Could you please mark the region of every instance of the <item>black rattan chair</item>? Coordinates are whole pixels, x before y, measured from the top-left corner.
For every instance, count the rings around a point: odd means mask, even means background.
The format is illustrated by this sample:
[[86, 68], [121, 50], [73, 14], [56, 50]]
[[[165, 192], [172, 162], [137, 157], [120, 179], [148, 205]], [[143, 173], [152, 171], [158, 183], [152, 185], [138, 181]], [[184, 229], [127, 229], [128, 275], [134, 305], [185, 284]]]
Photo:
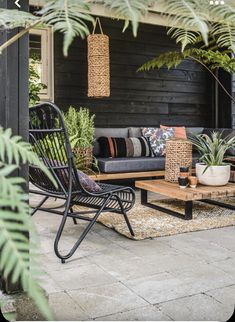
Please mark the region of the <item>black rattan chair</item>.
[[[135, 194], [132, 188], [101, 183], [98, 184], [101, 189], [97, 192], [90, 192], [83, 186], [80, 179], [74, 162], [71, 148], [67, 133], [62, 116], [58, 107], [50, 103], [43, 103], [29, 109], [30, 120], [29, 139], [33, 149], [50, 171], [58, 184], [56, 188], [45, 174], [37, 167], [29, 165], [29, 172], [30, 182], [39, 189], [30, 189], [30, 193], [35, 193], [43, 196], [42, 201], [32, 210], [32, 215], [38, 210], [45, 211], [64, 216], [63, 217], [57, 232], [54, 244], [55, 253], [61, 260], [63, 264], [67, 258], [71, 257], [84, 239], [102, 212], [115, 212], [123, 215], [131, 235], [135, 236], [127, 216], [127, 212], [134, 206], [135, 200]], [[72, 218], [76, 225], [76, 219], [82, 219], [90, 222], [85, 229], [68, 254], [62, 255], [59, 250], [59, 242], [68, 216]], [[59, 198], [65, 200], [63, 208], [46, 208], [42, 206], [49, 197]], [[79, 205], [94, 209], [85, 211], [73, 212], [73, 206]], [[94, 213], [94, 216], [86, 216], [86, 214], [91, 214]]]

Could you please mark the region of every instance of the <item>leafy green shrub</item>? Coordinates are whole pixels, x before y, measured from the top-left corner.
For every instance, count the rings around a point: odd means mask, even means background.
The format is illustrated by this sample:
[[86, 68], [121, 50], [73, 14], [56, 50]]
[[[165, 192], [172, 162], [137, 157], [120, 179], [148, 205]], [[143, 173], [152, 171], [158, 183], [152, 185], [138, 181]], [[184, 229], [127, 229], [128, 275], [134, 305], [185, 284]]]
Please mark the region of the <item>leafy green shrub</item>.
[[93, 146], [95, 133], [94, 121], [95, 115], [90, 115], [89, 109], [80, 107], [79, 111], [73, 107], [71, 105], [66, 113], [62, 113], [68, 133], [72, 147], [73, 148], [90, 148]]
[[[30, 297], [34, 299], [40, 310], [47, 319], [52, 319], [52, 315], [48, 306], [47, 302], [39, 285], [39, 280], [40, 272], [39, 272], [36, 252], [38, 243], [30, 215], [30, 209], [28, 203], [28, 196], [24, 191], [22, 186], [25, 182], [23, 178], [13, 176], [13, 173], [21, 167], [19, 166], [28, 162], [41, 168], [52, 181], [56, 185], [49, 171], [41, 162], [33, 151], [31, 145], [23, 141], [20, 136], [12, 136], [12, 132], [10, 129], [4, 130], [0, 127], [0, 247], [1, 251], [0, 262], [0, 270], [2, 271], [4, 278], [9, 278], [12, 283], [20, 281], [23, 290], [27, 292]], [[27, 237], [30, 231], [30, 244]]]
[[40, 82], [40, 76], [37, 71], [36, 66], [39, 60], [34, 54], [29, 60], [29, 106], [33, 106], [41, 101], [40, 100], [39, 93], [44, 89], [48, 87], [44, 84]]

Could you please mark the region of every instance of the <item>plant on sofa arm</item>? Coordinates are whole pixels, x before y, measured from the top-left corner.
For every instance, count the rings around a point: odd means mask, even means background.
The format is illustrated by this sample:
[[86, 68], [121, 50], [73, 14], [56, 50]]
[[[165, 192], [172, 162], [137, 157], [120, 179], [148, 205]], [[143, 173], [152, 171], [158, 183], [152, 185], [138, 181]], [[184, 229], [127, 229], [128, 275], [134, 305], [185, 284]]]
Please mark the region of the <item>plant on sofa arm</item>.
[[213, 131], [211, 137], [205, 134], [200, 134], [195, 136], [191, 136], [190, 139], [192, 143], [200, 154], [200, 160], [203, 164], [207, 165], [207, 169], [210, 166], [218, 166], [223, 165], [225, 164], [223, 160], [227, 150], [231, 148], [235, 147], [235, 137], [232, 137], [228, 136], [224, 138], [222, 138], [222, 133], [217, 132]]
[[[12, 132], [10, 129], [4, 130], [0, 127], [0, 249], [1, 253], [0, 260], [0, 269], [3, 274], [4, 278], [8, 278], [13, 284], [19, 281], [22, 287], [35, 302], [44, 316], [48, 319], [53, 319], [49, 307], [45, 298], [39, 285], [39, 277], [40, 273], [38, 266], [36, 251], [36, 235], [30, 215], [30, 209], [27, 201], [29, 197], [24, 191], [22, 186], [25, 182], [23, 178], [14, 176], [14, 172], [23, 164], [28, 162], [41, 168], [54, 184], [56, 185], [50, 173], [47, 169], [33, 152], [30, 144], [23, 141], [20, 136], [12, 136]], [[30, 243], [27, 237], [30, 231]]]

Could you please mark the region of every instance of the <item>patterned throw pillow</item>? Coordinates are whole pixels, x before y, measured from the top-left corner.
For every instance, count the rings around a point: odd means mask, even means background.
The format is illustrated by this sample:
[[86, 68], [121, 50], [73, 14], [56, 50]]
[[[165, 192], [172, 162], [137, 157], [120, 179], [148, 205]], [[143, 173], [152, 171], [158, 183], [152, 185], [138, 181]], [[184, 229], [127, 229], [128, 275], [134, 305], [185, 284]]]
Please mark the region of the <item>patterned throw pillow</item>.
[[166, 141], [174, 137], [174, 129], [172, 128], [165, 129], [149, 127], [150, 128], [142, 128], [142, 133], [149, 141], [151, 148], [155, 157], [156, 155], [157, 157], [165, 155]]
[[164, 129], [173, 128], [174, 130], [174, 137], [177, 138], [182, 138], [187, 139], [187, 137], [186, 130], [184, 126], [180, 127], [176, 127], [168, 126], [160, 125], [160, 128]]
[[110, 157], [114, 158], [119, 157], [132, 157], [151, 156], [151, 152], [148, 140], [144, 137], [137, 138], [131, 137], [133, 138], [123, 138], [103, 137], [99, 137], [98, 141], [100, 145], [100, 157], [108, 158]]
[[102, 190], [101, 188], [96, 182], [83, 172], [79, 170], [77, 170], [78, 175], [81, 186], [87, 191], [92, 193], [95, 192], [100, 192]]

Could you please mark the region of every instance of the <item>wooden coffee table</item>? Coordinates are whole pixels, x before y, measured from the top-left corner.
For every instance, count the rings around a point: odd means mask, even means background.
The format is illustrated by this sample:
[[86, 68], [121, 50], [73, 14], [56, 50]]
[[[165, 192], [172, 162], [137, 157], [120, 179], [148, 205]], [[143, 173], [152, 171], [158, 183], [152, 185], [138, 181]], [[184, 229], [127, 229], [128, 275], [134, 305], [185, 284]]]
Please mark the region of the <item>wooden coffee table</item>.
[[[164, 180], [144, 180], [142, 181], [136, 181], [135, 184], [136, 187], [141, 189], [141, 204], [158, 210], [163, 212], [186, 220], [192, 220], [193, 205], [193, 201], [197, 200], [200, 201], [230, 209], [235, 210], [235, 206], [214, 200], [219, 198], [235, 196], [235, 183], [229, 183], [225, 186], [216, 187], [200, 185], [196, 188], [192, 188], [180, 189], [178, 184], [168, 182]], [[148, 191], [154, 192], [167, 197], [176, 199], [181, 200], [185, 202], [185, 213], [183, 214], [177, 212], [152, 203], [148, 202]]]

